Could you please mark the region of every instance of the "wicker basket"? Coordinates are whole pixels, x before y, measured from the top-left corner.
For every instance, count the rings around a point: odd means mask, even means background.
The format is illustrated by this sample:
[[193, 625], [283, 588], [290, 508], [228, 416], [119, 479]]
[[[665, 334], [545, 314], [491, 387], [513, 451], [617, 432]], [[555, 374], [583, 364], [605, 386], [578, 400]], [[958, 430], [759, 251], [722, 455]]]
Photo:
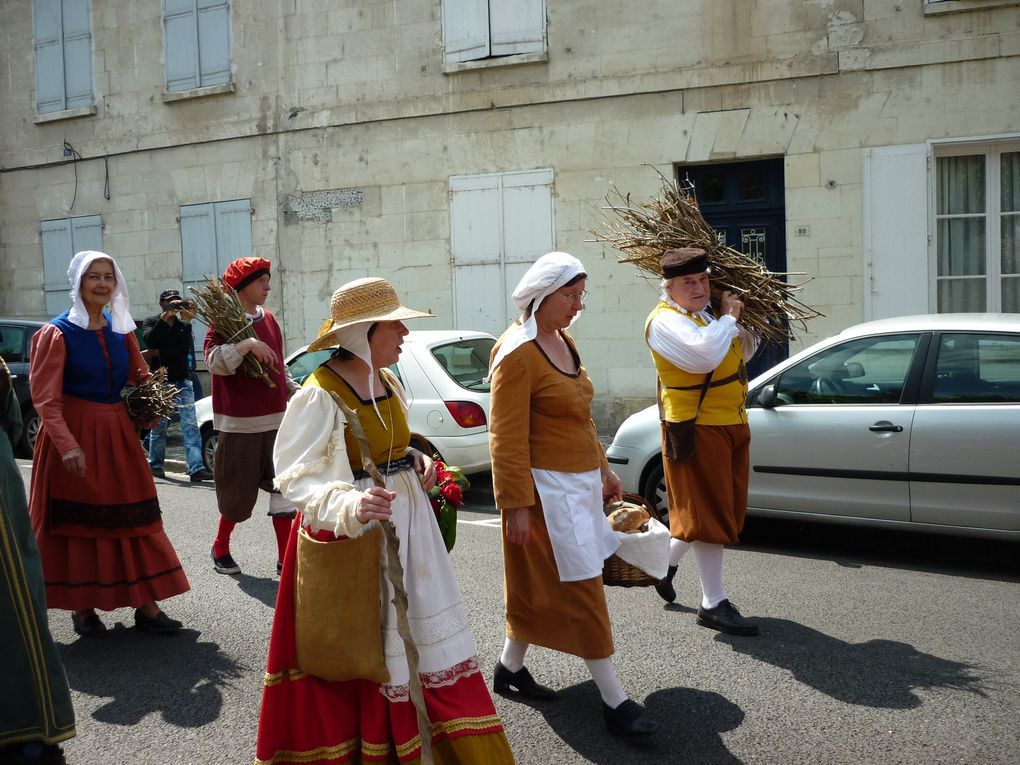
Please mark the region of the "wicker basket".
[[[604, 585], [626, 587], [644, 587], [658, 584], [660, 580], [653, 578], [643, 571], [628, 563], [615, 554], [604, 560], [603, 577]], [[642, 506], [653, 518], [657, 516], [653, 507], [645, 498], [640, 495], [629, 493], [623, 493], [622, 497], [623, 501]]]

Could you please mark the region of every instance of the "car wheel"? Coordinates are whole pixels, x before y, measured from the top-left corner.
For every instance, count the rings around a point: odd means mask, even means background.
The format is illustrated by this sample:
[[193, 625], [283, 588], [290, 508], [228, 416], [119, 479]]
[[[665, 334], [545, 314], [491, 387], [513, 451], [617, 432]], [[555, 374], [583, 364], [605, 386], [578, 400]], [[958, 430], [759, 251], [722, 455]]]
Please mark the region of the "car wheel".
[[214, 467], [214, 456], [217, 443], [218, 434], [211, 425], [202, 429], [202, 456], [203, 462], [207, 470], [213, 471]]
[[29, 407], [23, 414], [23, 427], [19, 447], [24, 457], [30, 459], [33, 455], [34, 449], [41, 425], [41, 419], [33, 408]]
[[668, 502], [663, 467], [660, 459], [650, 470], [644, 484], [641, 495], [654, 506], [659, 520], [668, 527], [669, 523]]

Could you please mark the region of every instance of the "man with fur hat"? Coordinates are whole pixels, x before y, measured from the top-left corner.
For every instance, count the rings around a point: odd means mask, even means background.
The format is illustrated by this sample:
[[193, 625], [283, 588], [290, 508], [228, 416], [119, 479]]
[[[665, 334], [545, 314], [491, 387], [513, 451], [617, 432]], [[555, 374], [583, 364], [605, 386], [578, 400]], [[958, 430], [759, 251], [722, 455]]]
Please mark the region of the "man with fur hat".
[[[283, 334], [273, 314], [263, 307], [270, 291], [270, 261], [257, 257], [244, 257], [232, 261], [223, 274], [223, 280], [237, 295], [257, 337], [234, 341], [219, 337], [211, 327], [207, 332], [204, 344], [205, 362], [212, 376], [213, 424], [219, 434], [214, 459], [214, 476], [218, 506], [221, 516], [212, 554], [214, 570], [222, 574], [238, 574], [241, 569], [230, 553], [230, 538], [236, 524], [250, 518], [260, 489], [270, 492], [269, 514], [273, 521], [278, 550], [277, 574], [280, 570], [290, 525], [297, 509], [274, 490], [273, 448], [277, 430], [283, 418], [288, 398], [298, 387], [291, 377], [283, 360]], [[237, 373], [246, 354], [253, 354], [277, 387], [271, 388], [261, 380]]]
[[[672, 580], [681, 559], [688, 550], [693, 548], [703, 590], [697, 618], [698, 624], [730, 634], [756, 635], [759, 627], [742, 616], [727, 598], [722, 581], [724, 544], [738, 544], [746, 513], [750, 434], [746, 412], [747, 380], [746, 364], [757, 350], [758, 338], [738, 324], [744, 304], [734, 292], [723, 291], [717, 316], [710, 311], [709, 261], [704, 250], [692, 248], [665, 251], [661, 259], [662, 277], [660, 301], [646, 320], [645, 335], [658, 376], [658, 397], [663, 433], [663, 461], [669, 507], [671, 539], [668, 574], [655, 589], [666, 602], [676, 601]], [[693, 435], [695, 447], [690, 455], [685, 448]]]

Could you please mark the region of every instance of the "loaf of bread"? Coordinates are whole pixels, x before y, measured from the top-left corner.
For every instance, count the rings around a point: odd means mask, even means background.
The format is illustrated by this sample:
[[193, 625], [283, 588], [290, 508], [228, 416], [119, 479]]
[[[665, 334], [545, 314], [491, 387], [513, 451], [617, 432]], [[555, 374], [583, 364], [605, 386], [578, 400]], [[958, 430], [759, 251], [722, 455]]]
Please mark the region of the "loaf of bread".
[[611, 511], [607, 517], [613, 530], [625, 533], [637, 533], [643, 530], [642, 528], [651, 516], [643, 507], [625, 501], [613, 503], [606, 508]]

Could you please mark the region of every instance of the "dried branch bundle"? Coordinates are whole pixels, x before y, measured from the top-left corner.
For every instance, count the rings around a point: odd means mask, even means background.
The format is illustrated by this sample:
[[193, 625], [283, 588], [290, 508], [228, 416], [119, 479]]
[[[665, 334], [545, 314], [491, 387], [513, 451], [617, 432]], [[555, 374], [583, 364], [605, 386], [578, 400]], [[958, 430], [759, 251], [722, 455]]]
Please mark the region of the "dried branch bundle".
[[[244, 309], [235, 291], [219, 279], [207, 276], [206, 284], [200, 288], [189, 287], [189, 291], [193, 293], [197, 307], [197, 312], [204, 322], [213, 329], [223, 342], [236, 343], [249, 338], [257, 338], [250, 320], [246, 317]], [[261, 364], [253, 354], [249, 353], [244, 355], [239, 371], [250, 377], [260, 379], [271, 388], [277, 388], [276, 383], [269, 377]]]
[[638, 206], [613, 186], [606, 198], [608, 206], [602, 210], [602, 229], [588, 229], [597, 242], [604, 242], [625, 255], [618, 262], [632, 263], [644, 272], [661, 279], [660, 257], [665, 250], [692, 247], [703, 249], [710, 260], [713, 304], [718, 305], [723, 291], [737, 292], [744, 304], [740, 322], [767, 342], [780, 344], [793, 338], [793, 325], [806, 330], [806, 321], [821, 315], [792, 296], [802, 286], [792, 284], [779, 277], [789, 275], [770, 272], [764, 265], [720, 242], [716, 233], [702, 216], [693, 193], [693, 186], [671, 181], [658, 172], [661, 183], [659, 196]]
[[175, 399], [180, 389], [166, 383], [166, 368], [161, 367], [154, 372], [142, 384], [123, 390], [122, 397], [129, 415], [142, 422], [149, 422], [158, 418], [170, 418], [177, 412], [178, 407]]

